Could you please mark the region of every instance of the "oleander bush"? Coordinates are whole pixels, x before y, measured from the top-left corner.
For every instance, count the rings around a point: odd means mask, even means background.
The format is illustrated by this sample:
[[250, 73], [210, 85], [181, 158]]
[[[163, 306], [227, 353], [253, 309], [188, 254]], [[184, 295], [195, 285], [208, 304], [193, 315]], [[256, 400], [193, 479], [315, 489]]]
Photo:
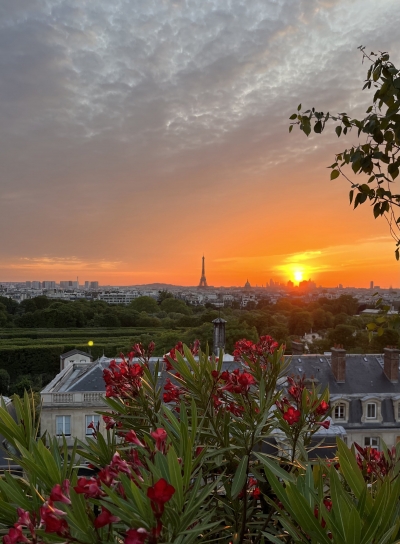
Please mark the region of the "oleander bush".
[[[329, 391], [306, 385], [304, 378], [288, 376], [283, 348], [266, 335], [257, 343], [245, 340], [237, 343], [234, 353], [236, 364], [228, 369], [223, 366], [223, 353], [218, 357], [201, 351], [197, 342], [191, 348], [180, 343], [155, 365], [150, 362], [154, 344], [145, 349], [138, 343], [121, 362], [113, 361], [104, 372], [106, 388], [105, 408], [102, 415], [107, 428], [103, 436], [94, 425], [92, 436], [68, 449], [66, 440], [45, 436], [38, 438], [39, 424], [30, 395], [14, 399], [16, 422], [3, 404], [0, 410], [0, 433], [4, 436], [11, 463], [21, 465], [22, 475], [5, 474], [0, 480], [0, 525], [4, 543], [100, 543], [149, 544], [206, 542], [237, 543], [393, 543], [397, 541], [399, 530], [399, 450], [349, 449], [339, 440], [338, 459], [311, 461], [309, 455], [320, 427], [329, 428]], [[170, 373], [165, 383], [161, 383], [161, 368]]]

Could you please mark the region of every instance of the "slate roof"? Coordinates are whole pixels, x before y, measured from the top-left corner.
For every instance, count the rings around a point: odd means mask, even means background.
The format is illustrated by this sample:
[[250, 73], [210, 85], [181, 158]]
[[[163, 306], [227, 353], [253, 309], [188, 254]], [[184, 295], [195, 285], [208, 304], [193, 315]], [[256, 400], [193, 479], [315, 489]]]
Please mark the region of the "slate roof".
[[[343, 398], [349, 400], [349, 414], [348, 423], [340, 423], [345, 427], [361, 427], [365, 429], [376, 429], [378, 424], [380, 428], [400, 427], [400, 423], [395, 420], [392, 399], [400, 395], [400, 382], [392, 383], [383, 372], [383, 356], [378, 354], [362, 355], [347, 354], [346, 359], [346, 374], [344, 383], [337, 383], [331, 368], [331, 357], [326, 355], [309, 355], [293, 356], [288, 371], [288, 375], [304, 375], [309, 379], [313, 378], [324, 387], [329, 386], [331, 400]], [[382, 422], [373, 421], [361, 423], [362, 413], [362, 402], [368, 395], [373, 399], [381, 399], [381, 408]]]
[[[376, 428], [378, 424], [380, 428], [400, 427], [400, 423], [396, 421], [394, 413], [393, 398], [400, 398], [400, 382], [392, 383], [385, 375], [383, 371], [383, 359], [382, 355], [346, 355], [346, 375], [344, 383], [337, 383], [332, 371], [330, 355], [303, 355], [288, 357], [290, 363], [286, 375], [301, 376], [314, 380], [323, 387], [328, 386], [332, 400], [343, 398], [349, 402], [349, 413], [348, 422], [339, 423], [345, 428], [351, 428], [361, 427], [365, 429]], [[92, 363], [76, 363], [69, 366], [61, 372], [57, 376], [42, 392], [105, 392], [105, 386], [103, 376], [103, 370], [109, 366], [110, 359], [103, 357]], [[381, 407], [382, 423], [371, 421], [361, 422], [362, 416], [362, 401], [368, 397], [381, 399]], [[234, 361], [231, 355], [224, 355], [223, 370], [232, 370], [242, 365]], [[159, 377], [159, 383], [161, 387], [169, 375], [166, 371], [161, 371]], [[159, 358], [151, 358], [150, 366], [154, 365]]]

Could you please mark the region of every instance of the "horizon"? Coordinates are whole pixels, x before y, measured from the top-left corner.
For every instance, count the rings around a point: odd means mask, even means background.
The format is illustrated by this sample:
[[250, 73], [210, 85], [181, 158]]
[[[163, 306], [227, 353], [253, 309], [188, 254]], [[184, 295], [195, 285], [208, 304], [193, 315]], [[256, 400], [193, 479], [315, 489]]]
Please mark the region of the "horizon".
[[362, 89], [368, 67], [357, 47], [365, 44], [368, 51], [388, 51], [394, 64], [400, 66], [400, 13], [397, 0], [385, 0], [377, 6], [372, 0], [310, 0], [306, 2], [248, 0], [207, 2], [174, 0], [137, 2], [99, 0], [93, 4], [50, 0], [46, 3], [9, 2], [0, 8], [2, 82], [0, 88], [1, 147], [0, 176], [2, 183], [0, 222], [3, 232], [0, 275], [6, 282], [20, 282], [27, 277], [93, 277], [104, 285], [135, 285], [161, 282], [197, 286], [201, 273], [201, 254], [206, 254], [206, 280], [215, 285], [264, 284], [272, 278], [284, 283], [302, 276], [328, 288], [342, 284], [364, 289], [372, 279], [382, 286], [400, 284], [400, 263], [394, 259], [395, 244], [382, 217], [375, 220], [368, 205], [354, 211], [348, 201], [348, 185], [343, 177], [328, 181], [334, 154], [357, 141], [355, 132], [338, 139], [332, 129], [306, 138], [296, 130], [289, 136], [289, 117], [299, 104], [332, 112], [347, 111], [351, 117], [364, 115], [374, 92]]

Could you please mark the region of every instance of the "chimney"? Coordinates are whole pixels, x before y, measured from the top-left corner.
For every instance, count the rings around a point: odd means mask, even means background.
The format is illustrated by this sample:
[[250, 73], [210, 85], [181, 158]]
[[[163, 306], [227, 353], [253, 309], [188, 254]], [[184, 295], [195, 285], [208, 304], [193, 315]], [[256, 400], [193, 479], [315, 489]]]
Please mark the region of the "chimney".
[[212, 321], [214, 326], [213, 335], [213, 351], [215, 355], [219, 354], [220, 349], [225, 349], [225, 339], [226, 335], [225, 332], [225, 328], [226, 320], [219, 317]]
[[389, 380], [393, 383], [398, 383], [399, 367], [399, 358], [400, 350], [392, 347], [384, 348], [384, 373]]
[[331, 348], [331, 368], [337, 383], [345, 383], [346, 359], [346, 351], [341, 344]]
[[300, 341], [292, 341], [292, 355], [295, 356], [303, 355], [304, 353], [304, 346], [302, 342]]

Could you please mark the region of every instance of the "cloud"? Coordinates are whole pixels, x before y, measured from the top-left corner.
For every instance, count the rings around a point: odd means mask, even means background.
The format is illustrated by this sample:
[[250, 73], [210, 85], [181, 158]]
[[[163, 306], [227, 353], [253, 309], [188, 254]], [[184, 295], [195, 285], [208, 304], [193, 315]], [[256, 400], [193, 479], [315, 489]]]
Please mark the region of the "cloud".
[[[227, 217], [217, 213], [213, 202], [224, 203], [227, 210], [239, 209], [245, 194], [255, 194], [253, 217], [262, 213], [261, 203], [282, 185], [280, 169], [291, 167], [284, 185], [285, 206], [294, 201], [299, 170], [309, 161], [322, 167], [327, 165], [335, 136], [301, 138], [287, 133], [288, 117], [299, 101], [335, 111], [339, 109], [363, 111], [368, 95], [359, 95], [364, 73], [356, 47], [362, 43], [397, 52], [399, 15], [397, 0], [381, 2], [358, 0], [271, 0], [180, 0], [95, 0], [5, 0], [0, 7], [0, 60], [2, 75], [0, 82], [0, 175], [3, 198], [0, 204], [0, 228], [7, 231], [12, 224], [13, 235], [4, 239], [3, 254], [5, 259], [42, 254], [75, 255], [84, 262], [87, 256], [93, 263], [126, 261], [126, 254], [134, 246], [139, 268], [150, 270], [149, 247], [163, 260], [177, 247], [185, 247], [200, 239], [204, 247], [207, 241], [203, 223], [225, 228]], [[185, 229], [176, 228], [177, 214], [196, 209], [203, 215], [203, 221], [186, 221]]]

